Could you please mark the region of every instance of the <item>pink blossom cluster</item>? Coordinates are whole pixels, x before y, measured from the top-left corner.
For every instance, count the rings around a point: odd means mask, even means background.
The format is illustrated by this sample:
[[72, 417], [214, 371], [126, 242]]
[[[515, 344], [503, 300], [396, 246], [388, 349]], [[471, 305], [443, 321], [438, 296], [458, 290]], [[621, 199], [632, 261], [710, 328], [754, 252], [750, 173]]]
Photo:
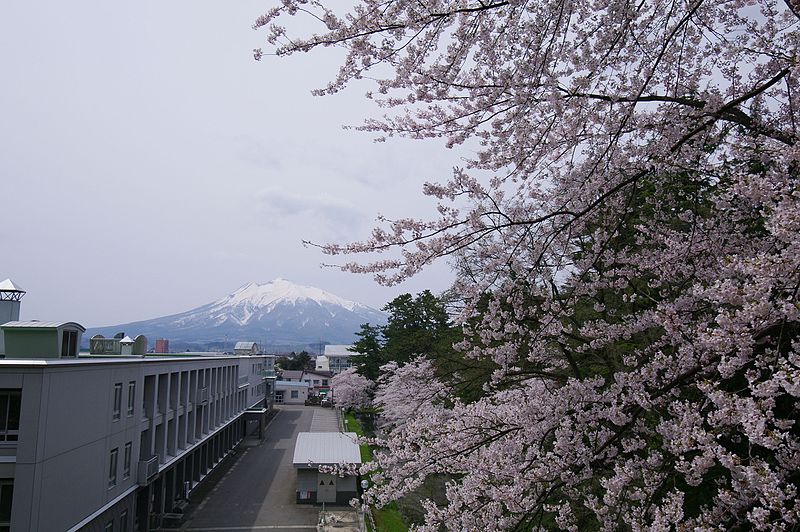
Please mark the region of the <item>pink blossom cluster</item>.
[[369, 407], [371, 402], [370, 393], [374, 383], [365, 377], [356, 372], [356, 368], [350, 368], [333, 376], [331, 380], [331, 387], [335, 403], [345, 409], [359, 409]]
[[[384, 254], [380, 260], [345, 264], [346, 270], [373, 274], [380, 283], [396, 283], [443, 257], [453, 260], [457, 275], [454, 291], [463, 301], [464, 340], [457, 347], [467, 360], [491, 361], [495, 368], [476, 401], [461, 401], [434, 359], [387, 368], [375, 398], [384, 410], [385, 432], [375, 441], [374, 486], [365, 493], [365, 503], [382, 505], [412, 492], [432, 475], [447, 478], [446, 503], [426, 501], [424, 530], [586, 529], [727, 529], [788, 530], [800, 527], [800, 408], [800, 150], [797, 146], [800, 97], [800, 23], [795, 2], [774, 0], [683, 1], [573, 0], [380, 0], [361, 0], [345, 14], [317, 1], [285, 0], [256, 23], [269, 28], [269, 41], [284, 56], [335, 44], [349, 51], [338, 75], [320, 94], [336, 92], [356, 78], [375, 77], [374, 99], [387, 114], [362, 126], [382, 139], [396, 134], [421, 139], [442, 138], [475, 154], [448, 179], [424, 185], [423, 192], [440, 203], [430, 220], [387, 220], [362, 242], [323, 246], [330, 255]], [[322, 25], [316, 35], [288, 37], [280, 18], [311, 13]]]

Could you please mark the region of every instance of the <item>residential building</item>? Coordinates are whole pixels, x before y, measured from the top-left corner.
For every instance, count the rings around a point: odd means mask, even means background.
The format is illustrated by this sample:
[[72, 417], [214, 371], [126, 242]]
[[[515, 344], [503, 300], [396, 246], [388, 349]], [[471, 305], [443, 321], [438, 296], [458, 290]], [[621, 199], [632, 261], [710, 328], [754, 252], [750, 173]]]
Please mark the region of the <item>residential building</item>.
[[0, 530], [32, 530], [145, 531], [160, 527], [165, 519], [174, 518], [198, 484], [251, 430], [262, 434], [274, 387], [274, 377], [267, 376], [269, 367], [275, 367], [269, 356], [226, 356], [222, 354], [159, 356], [123, 356], [125, 345], [136, 348], [136, 341], [124, 336], [111, 343], [113, 351], [119, 344], [120, 354], [77, 355], [83, 327], [73, 322], [21, 322], [14, 320], [1, 326], [5, 339], [5, 359], [0, 360], [0, 418]]
[[305, 382], [294, 382], [279, 380], [275, 381], [275, 404], [304, 404], [309, 396], [309, 384]]
[[330, 390], [330, 381], [333, 376], [333, 373], [328, 371], [303, 371], [302, 375], [300, 379], [303, 382], [309, 384], [309, 395], [327, 395]]

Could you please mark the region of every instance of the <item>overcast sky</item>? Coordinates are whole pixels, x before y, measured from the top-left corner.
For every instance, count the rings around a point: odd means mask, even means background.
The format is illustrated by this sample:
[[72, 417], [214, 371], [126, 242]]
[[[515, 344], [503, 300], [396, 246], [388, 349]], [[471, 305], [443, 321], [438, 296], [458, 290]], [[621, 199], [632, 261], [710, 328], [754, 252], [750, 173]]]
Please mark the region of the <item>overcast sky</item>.
[[335, 74], [339, 50], [281, 59], [270, 56], [254, 62], [251, 49], [264, 45], [264, 34], [250, 29], [255, 18], [270, 8], [270, 1], [168, 1], [121, 2], [60, 0], [4, 3], [0, 22], [0, 281], [9, 277], [28, 291], [23, 301], [21, 319], [70, 320], [89, 326], [111, 325], [184, 311], [221, 297], [250, 281], [266, 282], [279, 276], [379, 308], [401, 292], [440, 291], [450, 285], [451, 273], [444, 264], [402, 286], [382, 289], [369, 278], [319, 266], [330, 259], [300, 241], [347, 241], [366, 237], [378, 213], [391, 217], [433, 213], [434, 203], [420, 194], [422, 182], [448, 175], [458, 156], [436, 144], [398, 139], [376, 145], [368, 134], [341, 130], [344, 124], [355, 125], [380, 111], [362, 96], [367, 87], [356, 87], [333, 97], [312, 97], [309, 91], [322, 86]]

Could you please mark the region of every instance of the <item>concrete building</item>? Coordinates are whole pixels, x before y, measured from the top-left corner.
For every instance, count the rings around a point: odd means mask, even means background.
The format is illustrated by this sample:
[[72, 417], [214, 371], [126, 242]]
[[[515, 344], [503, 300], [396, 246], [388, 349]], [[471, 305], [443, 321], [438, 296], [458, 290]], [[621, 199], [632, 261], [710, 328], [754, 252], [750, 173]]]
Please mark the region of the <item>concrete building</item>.
[[[85, 531], [147, 531], [180, 517], [179, 512], [199, 482], [251, 431], [262, 432], [274, 389], [274, 377], [267, 376], [268, 356], [146, 356], [100, 355], [76, 356], [83, 327], [72, 322], [21, 322], [14, 320], [1, 326], [5, 336], [5, 359], [0, 360], [0, 530]], [[128, 343], [125, 337], [118, 339], [122, 347]]]
[[295, 382], [279, 380], [275, 382], [275, 403], [280, 404], [304, 404], [309, 396], [310, 385], [305, 382]]
[[169, 339], [156, 339], [155, 344], [154, 353], [159, 354], [165, 354], [169, 353]]
[[328, 371], [304, 371], [301, 377], [301, 381], [309, 384], [309, 394], [325, 396], [330, 392], [330, 381], [333, 377], [333, 373]]
[[[281, 395], [281, 392], [296, 391], [296, 394], [283, 393], [283, 401], [287, 404], [292, 404], [289, 399], [297, 399], [300, 395], [305, 394], [306, 396], [325, 395], [330, 391], [330, 380], [333, 376], [333, 372], [328, 372], [305, 370], [282, 370], [276, 385], [276, 398]], [[306, 383], [307, 387], [296, 387], [291, 388], [288, 384], [296, 384], [299, 383]]]
[[324, 355], [318, 355], [315, 360], [315, 370], [320, 371], [330, 371], [330, 366], [328, 358]]
[[293, 458], [293, 464], [297, 471], [296, 503], [330, 503], [347, 505], [351, 499], [358, 497], [356, 476], [339, 477], [338, 475], [319, 472], [318, 468], [322, 465], [336, 466], [342, 464], [361, 464], [360, 449], [357, 443], [357, 434], [352, 432], [343, 433], [337, 432], [300, 432], [297, 438]]
[[324, 355], [328, 360], [329, 370], [335, 374], [345, 370], [351, 367], [350, 357], [356, 353], [348, 350], [354, 346], [350, 345], [326, 345]]

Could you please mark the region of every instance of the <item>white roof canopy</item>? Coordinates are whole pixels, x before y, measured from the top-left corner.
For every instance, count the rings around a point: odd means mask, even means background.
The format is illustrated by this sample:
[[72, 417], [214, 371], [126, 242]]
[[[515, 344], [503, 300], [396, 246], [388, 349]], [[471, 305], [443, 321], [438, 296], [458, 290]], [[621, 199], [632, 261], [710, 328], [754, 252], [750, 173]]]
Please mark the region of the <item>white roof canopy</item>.
[[357, 434], [353, 432], [342, 433], [334, 432], [300, 432], [297, 437], [293, 460], [294, 468], [313, 468], [325, 464], [332, 465], [344, 463], [349, 464], [361, 464], [360, 448], [357, 442]]

